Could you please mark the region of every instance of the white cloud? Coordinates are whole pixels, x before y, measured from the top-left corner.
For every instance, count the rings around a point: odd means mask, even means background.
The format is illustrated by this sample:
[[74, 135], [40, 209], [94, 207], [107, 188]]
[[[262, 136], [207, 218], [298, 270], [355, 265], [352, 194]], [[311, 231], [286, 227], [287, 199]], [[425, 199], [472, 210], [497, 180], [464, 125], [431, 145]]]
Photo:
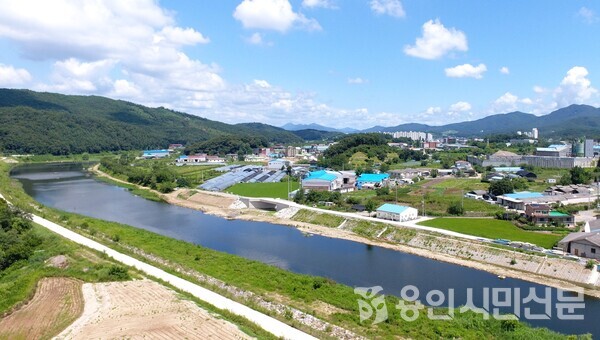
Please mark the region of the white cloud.
[[338, 7], [331, 1], [333, 0], [303, 0], [302, 2], [302, 6], [308, 8], [322, 8], [335, 9]]
[[262, 88], [271, 88], [272, 86], [265, 80], [255, 80], [253, 81], [254, 85], [255, 85]]
[[510, 71], [508, 67], [504, 66], [502, 67], [501, 67], [499, 71], [501, 71], [499, 72], [506, 75], [510, 74]]
[[428, 107], [424, 112], [424, 114], [429, 115], [438, 114], [436, 113], [441, 113], [442, 110], [441, 107]]
[[536, 85], [533, 87], [533, 91], [537, 94], [541, 94], [547, 91], [546, 89], [538, 85]]
[[453, 113], [463, 112], [471, 110], [472, 107], [470, 103], [464, 101], [460, 101], [458, 102], [453, 104], [449, 106], [449, 111]]
[[360, 77], [355, 77], [357, 78], [348, 78], [347, 81], [350, 84], [363, 84], [368, 83], [368, 80], [364, 79]]
[[52, 84], [40, 84], [36, 85], [36, 89], [47, 91], [54, 91], [70, 93], [88, 93], [103, 92], [112, 87], [113, 83], [109, 76], [109, 74], [116, 63], [114, 60], [107, 59], [91, 62], [83, 62], [74, 58], [70, 58], [62, 61], [58, 61], [53, 64], [53, 70], [50, 76]]
[[584, 22], [588, 24], [592, 24], [598, 21], [599, 19], [595, 12], [592, 10], [586, 7], [581, 7], [577, 14]]
[[265, 42], [263, 34], [256, 32], [250, 36], [245, 39], [246, 42], [253, 45], [272, 45], [272, 43], [270, 42]]
[[142, 94], [141, 90], [137, 85], [132, 82], [128, 81], [124, 79], [121, 79], [114, 81], [112, 90], [111, 97], [120, 98], [132, 99], [133, 98], [139, 98]]
[[234, 18], [242, 23], [243, 27], [249, 29], [260, 29], [273, 30], [285, 32], [295, 26], [309, 30], [319, 30], [322, 28], [316, 20], [307, 18], [301, 13], [294, 12], [292, 6], [288, 0], [243, 0], [236, 8], [233, 14]]
[[509, 92], [507, 92], [501, 96], [494, 101], [491, 106], [490, 113], [504, 113], [518, 111], [528, 112], [539, 113], [542, 108], [547, 109], [548, 107], [543, 102], [539, 100], [535, 101], [530, 98], [520, 98], [516, 95]]
[[592, 97], [596, 95], [598, 91], [591, 86], [591, 82], [587, 77], [589, 73], [585, 67], [575, 66], [569, 70], [561, 82], [558, 88], [555, 89], [554, 94], [554, 98], [559, 106], [567, 106], [571, 104], [580, 104], [588, 102]]
[[[34, 89], [74, 93], [91, 93], [122, 97], [130, 95], [139, 102], [149, 105], [173, 102], [183, 97], [196, 101], [194, 91], [221, 91], [227, 86], [219, 74], [220, 70], [216, 64], [207, 64], [191, 58], [182, 51], [182, 47], [209, 43], [209, 38], [191, 28], [178, 27], [171, 12], [164, 10], [153, 0], [111, 1], [81, 0], [65, 0], [53, 2], [26, 0], [16, 2], [0, 0], [0, 37], [13, 41], [24, 57], [35, 60], [50, 60], [54, 62], [48, 84], [35, 84]], [[140, 92], [144, 92], [144, 98], [135, 97]]]
[[447, 29], [437, 18], [435, 21], [431, 20], [423, 24], [422, 33], [422, 37], [417, 38], [414, 46], [405, 46], [404, 51], [407, 55], [425, 59], [438, 59], [452, 51], [468, 51], [468, 45], [466, 36], [463, 32], [453, 28]]
[[462, 64], [464, 65], [459, 65], [452, 68], [446, 68], [445, 71], [446, 76], [450, 77], [459, 78], [469, 77], [477, 79], [481, 79], [483, 77], [483, 73], [487, 71], [487, 68], [485, 64], [479, 64], [478, 66], [474, 66], [470, 64]]
[[168, 26], [162, 29], [155, 37], [155, 41], [158, 42], [165, 40], [173, 43], [177, 45], [194, 45], [199, 43], [206, 44], [211, 40], [204, 36], [200, 33], [191, 28], [184, 28]]
[[30, 82], [32, 78], [30, 74], [26, 69], [18, 68], [14, 68], [13, 66], [9, 65], [0, 64], [0, 86], [5, 87], [18, 86], [26, 84]]
[[375, 13], [379, 15], [384, 15], [384, 14], [399, 18], [405, 16], [405, 12], [403, 8], [402, 3], [398, 0], [371, 0], [370, 3], [371, 10]]

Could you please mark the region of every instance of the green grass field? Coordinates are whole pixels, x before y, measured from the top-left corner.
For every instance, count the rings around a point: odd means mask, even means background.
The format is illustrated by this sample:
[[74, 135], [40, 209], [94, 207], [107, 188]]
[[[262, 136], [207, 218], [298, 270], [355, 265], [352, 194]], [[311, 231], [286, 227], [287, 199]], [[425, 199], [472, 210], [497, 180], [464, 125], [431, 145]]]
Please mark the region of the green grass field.
[[[482, 183], [480, 179], [472, 178], [448, 178], [443, 181], [432, 185], [431, 184], [431, 188], [450, 189], [459, 189], [463, 190], [467, 192], [471, 190], [487, 190], [490, 184], [486, 183]], [[421, 183], [417, 183], [418, 186]]]
[[552, 248], [563, 236], [559, 234], [534, 232], [520, 229], [511, 223], [506, 221], [491, 219], [469, 218], [439, 218], [419, 223], [421, 225], [459, 232], [465, 234], [493, 239], [498, 239], [498, 238], [532, 243], [545, 248]]
[[[265, 183], [239, 183], [225, 190], [234, 194], [249, 197], [266, 197], [287, 199], [288, 189], [288, 184], [286, 180], [285, 182]], [[299, 188], [299, 183], [291, 181], [290, 184], [290, 191], [293, 191]]]

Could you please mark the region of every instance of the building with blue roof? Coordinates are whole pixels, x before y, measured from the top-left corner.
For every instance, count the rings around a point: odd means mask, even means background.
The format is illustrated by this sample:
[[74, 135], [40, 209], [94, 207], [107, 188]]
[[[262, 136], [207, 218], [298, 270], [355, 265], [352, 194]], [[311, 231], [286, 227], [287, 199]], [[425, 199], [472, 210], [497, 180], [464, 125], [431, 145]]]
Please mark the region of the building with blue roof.
[[378, 187], [385, 186], [390, 176], [389, 174], [374, 174], [366, 173], [360, 175], [356, 181], [358, 190], [364, 187]]
[[534, 192], [525, 191], [521, 192], [518, 192], [506, 194], [497, 197], [497, 202], [501, 205], [511, 209], [521, 210], [525, 210], [525, 205], [529, 203], [535, 203], [536, 200], [539, 200], [539, 203], [545, 202], [545, 198], [548, 197], [539, 192]]
[[341, 174], [332, 171], [322, 170], [314, 171], [309, 173], [307, 177], [302, 180], [302, 188], [305, 190], [328, 191], [333, 191], [341, 187], [342, 182], [341, 178]]
[[145, 158], [149, 159], [152, 158], [160, 158], [167, 157], [169, 154], [169, 150], [163, 149], [159, 150], [144, 150], [143, 153], [142, 157]]
[[377, 218], [395, 221], [406, 221], [413, 220], [418, 218], [418, 210], [411, 207], [393, 204], [386, 203], [376, 209]]
[[325, 170], [321, 170], [317, 171], [309, 172], [307, 177], [302, 180], [302, 188], [305, 190], [330, 191], [337, 191], [346, 192], [353, 191], [355, 186], [356, 176], [353, 171], [345, 171], [341, 172]]

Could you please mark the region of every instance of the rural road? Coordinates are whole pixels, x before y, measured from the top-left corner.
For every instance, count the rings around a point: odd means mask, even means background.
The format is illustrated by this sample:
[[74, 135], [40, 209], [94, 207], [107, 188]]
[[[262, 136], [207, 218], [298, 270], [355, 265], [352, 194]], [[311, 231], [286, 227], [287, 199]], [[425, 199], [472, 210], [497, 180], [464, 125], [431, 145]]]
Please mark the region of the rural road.
[[[186, 292], [201, 300], [210, 304], [217, 308], [225, 310], [248, 319], [262, 328], [278, 337], [289, 339], [317, 339], [284, 323], [262, 313], [256, 311], [244, 305], [224, 297], [216, 293], [190, 282], [168, 273], [158, 268], [116, 251], [59, 225], [36, 215], [32, 215], [33, 221], [38, 224], [74, 242], [98, 251], [106, 253], [110, 257], [121, 263], [135, 268], [146, 274], [162, 280], [181, 290]], [[0, 198], [4, 198], [0, 193]]]
[[349, 218], [363, 220], [371, 222], [378, 222], [397, 226], [410, 228], [432, 232], [472, 240], [493, 241], [490, 239], [464, 234], [448, 230], [419, 225], [416, 223], [432, 219], [429, 217], [421, 217], [415, 220], [402, 222], [380, 219], [372, 217], [364, 216], [354, 213], [342, 212], [311, 207], [309, 206], [298, 204], [292, 201], [282, 199], [266, 198], [250, 198], [253, 199], [258, 199], [266, 201], [276, 202], [288, 205], [288, 206], [317, 212], [340, 216], [345, 218]]

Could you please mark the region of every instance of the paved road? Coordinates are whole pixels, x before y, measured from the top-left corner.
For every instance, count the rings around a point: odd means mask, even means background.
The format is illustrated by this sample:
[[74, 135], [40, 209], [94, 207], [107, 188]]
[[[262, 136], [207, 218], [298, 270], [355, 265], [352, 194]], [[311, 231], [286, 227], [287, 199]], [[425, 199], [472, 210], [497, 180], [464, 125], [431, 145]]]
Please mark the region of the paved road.
[[[117, 261], [129, 266], [133, 267], [151, 276], [161, 279], [179, 289], [191, 294], [197, 298], [210, 304], [220, 309], [223, 309], [246, 318], [276, 336], [288, 339], [317, 339], [286, 324], [271, 317], [256, 311], [248, 307], [176, 276], [168, 273], [158, 268], [116, 251], [59, 225], [36, 215], [32, 215], [34, 222], [74, 242], [105, 253], [109, 256]], [[4, 198], [0, 193], [0, 198]]]
[[309, 210], [321, 213], [336, 215], [346, 218], [350, 218], [369, 221], [372, 222], [378, 222], [402, 227], [406, 227], [421, 230], [467, 239], [472, 240], [476, 240], [493, 241], [489, 239], [460, 233], [448, 230], [447, 230], [419, 225], [416, 223], [432, 219], [429, 217], [421, 217], [415, 220], [403, 222], [394, 221], [375, 218], [373, 217], [363, 216], [356, 213], [342, 212], [335, 211], [312, 207], [295, 203], [296, 202], [281, 199], [265, 198], [259, 198], [266, 201], [279, 202], [286, 204], [292, 207]]

